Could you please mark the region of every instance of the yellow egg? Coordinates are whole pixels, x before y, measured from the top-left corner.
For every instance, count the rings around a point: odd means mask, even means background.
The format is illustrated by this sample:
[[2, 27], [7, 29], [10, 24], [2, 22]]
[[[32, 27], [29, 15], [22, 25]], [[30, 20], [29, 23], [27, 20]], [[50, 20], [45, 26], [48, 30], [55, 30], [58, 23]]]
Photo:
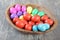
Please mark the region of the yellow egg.
[[27, 9], [27, 13], [31, 14], [33, 8], [30, 6], [28, 6]]
[[24, 19], [23, 16], [20, 16], [19, 19], [23, 20]]

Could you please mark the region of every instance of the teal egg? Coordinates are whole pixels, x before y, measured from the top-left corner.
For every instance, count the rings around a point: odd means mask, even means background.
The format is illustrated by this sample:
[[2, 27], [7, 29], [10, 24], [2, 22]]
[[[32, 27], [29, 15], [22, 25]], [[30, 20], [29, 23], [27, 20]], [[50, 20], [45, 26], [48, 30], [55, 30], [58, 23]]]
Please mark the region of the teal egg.
[[38, 9], [37, 8], [33, 9], [32, 14], [32, 15], [36, 15], [38, 13]]
[[38, 31], [37, 26], [38, 25], [33, 25], [32, 29], [35, 33], [36, 32]]
[[48, 30], [50, 27], [50, 25], [46, 23], [44, 24], [38, 24], [38, 30], [43, 32], [44, 31]]
[[38, 12], [39, 17], [40, 16], [42, 16], [46, 13], [43, 11], [42, 11]]

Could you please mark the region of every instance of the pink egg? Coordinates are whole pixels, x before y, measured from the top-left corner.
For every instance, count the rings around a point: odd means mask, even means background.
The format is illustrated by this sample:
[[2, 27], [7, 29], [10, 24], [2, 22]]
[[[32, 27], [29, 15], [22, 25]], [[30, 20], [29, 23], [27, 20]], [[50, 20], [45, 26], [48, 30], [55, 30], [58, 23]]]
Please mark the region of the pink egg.
[[13, 13], [15, 13], [16, 15], [17, 12], [15, 8], [13, 7], [11, 7], [10, 10], [11, 15]]
[[20, 4], [16, 4], [15, 7], [16, 10], [19, 11], [21, 10], [21, 5]]
[[24, 5], [23, 4], [22, 9], [23, 12], [26, 11], [26, 6]]

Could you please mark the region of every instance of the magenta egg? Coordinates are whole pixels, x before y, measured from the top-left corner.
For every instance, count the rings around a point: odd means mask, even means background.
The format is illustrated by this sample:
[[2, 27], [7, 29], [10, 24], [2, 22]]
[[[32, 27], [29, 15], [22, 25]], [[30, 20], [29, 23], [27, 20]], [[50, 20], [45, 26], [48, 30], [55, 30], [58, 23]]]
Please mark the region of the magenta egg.
[[10, 8], [10, 12], [12, 15], [12, 13], [16, 14], [17, 12], [15, 8], [13, 7]]
[[26, 6], [24, 4], [22, 7], [22, 11], [26, 11]]
[[19, 11], [21, 10], [21, 5], [20, 4], [16, 4], [15, 7], [16, 10]]

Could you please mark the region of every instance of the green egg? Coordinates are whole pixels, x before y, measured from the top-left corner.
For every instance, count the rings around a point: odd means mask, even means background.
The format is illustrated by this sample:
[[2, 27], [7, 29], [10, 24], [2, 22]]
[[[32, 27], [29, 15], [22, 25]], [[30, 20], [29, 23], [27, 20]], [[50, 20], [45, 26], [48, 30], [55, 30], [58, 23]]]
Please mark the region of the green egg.
[[38, 12], [39, 17], [40, 16], [42, 16], [46, 13], [43, 11], [42, 11]]
[[32, 14], [32, 15], [36, 15], [38, 13], [38, 9], [37, 8], [33, 9]]

